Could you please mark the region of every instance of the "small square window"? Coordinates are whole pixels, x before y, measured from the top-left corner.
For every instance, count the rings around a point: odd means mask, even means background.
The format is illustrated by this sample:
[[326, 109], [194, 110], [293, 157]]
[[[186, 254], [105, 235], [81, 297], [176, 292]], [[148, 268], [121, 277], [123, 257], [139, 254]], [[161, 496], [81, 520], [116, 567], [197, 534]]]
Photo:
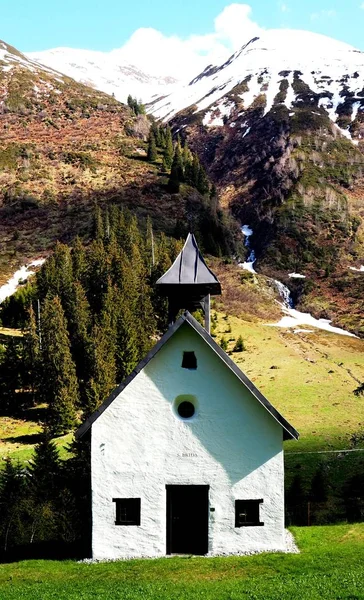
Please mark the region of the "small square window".
[[235, 500], [235, 527], [254, 526], [263, 526], [264, 524], [260, 519], [259, 514], [260, 504], [263, 503], [263, 498], [258, 500]]
[[197, 359], [194, 352], [188, 351], [183, 352], [182, 368], [194, 370], [198, 369], [197, 368]]
[[113, 502], [115, 502], [116, 506], [116, 514], [115, 525], [122, 525], [127, 526], [131, 525], [138, 526], [140, 525], [141, 499], [139, 498], [113, 498]]

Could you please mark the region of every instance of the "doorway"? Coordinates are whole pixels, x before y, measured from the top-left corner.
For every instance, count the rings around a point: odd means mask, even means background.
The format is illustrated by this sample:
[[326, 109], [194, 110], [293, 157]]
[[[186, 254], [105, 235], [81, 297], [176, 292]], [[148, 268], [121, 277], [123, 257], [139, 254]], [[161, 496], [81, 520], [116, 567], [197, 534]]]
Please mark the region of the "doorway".
[[188, 554], [203, 555], [208, 552], [208, 527], [209, 505], [209, 485], [167, 485], [167, 554]]

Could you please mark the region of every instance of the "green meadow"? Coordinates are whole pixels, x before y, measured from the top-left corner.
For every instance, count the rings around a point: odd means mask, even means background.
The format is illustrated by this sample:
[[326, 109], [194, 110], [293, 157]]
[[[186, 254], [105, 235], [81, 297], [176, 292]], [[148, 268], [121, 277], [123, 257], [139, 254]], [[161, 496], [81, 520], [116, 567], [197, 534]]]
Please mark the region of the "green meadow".
[[301, 554], [264, 554], [247, 557], [201, 558], [197, 557], [175, 557], [151, 560], [136, 560], [105, 563], [87, 564], [70, 561], [29, 561], [0, 565], [0, 600], [200, 600], [344, 600], [364, 600], [364, 524], [292, 528]]

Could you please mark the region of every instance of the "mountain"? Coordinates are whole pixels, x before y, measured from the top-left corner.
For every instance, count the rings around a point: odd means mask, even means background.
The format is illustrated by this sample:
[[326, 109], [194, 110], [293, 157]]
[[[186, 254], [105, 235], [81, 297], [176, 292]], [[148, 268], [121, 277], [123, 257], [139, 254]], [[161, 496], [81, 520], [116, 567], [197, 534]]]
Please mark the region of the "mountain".
[[217, 227], [224, 247], [230, 247], [228, 231], [217, 214], [198, 192], [186, 186], [179, 195], [169, 193], [166, 185], [168, 181], [167, 173], [161, 171], [161, 148], [154, 163], [147, 161], [147, 140], [151, 123], [148, 118], [104, 93], [79, 83], [70, 78], [31, 60], [4, 42], [0, 42], [0, 127], [2, 134], [0, 153], [0, 286], [19, 266], [52, 252], [56, 239], [69, 244], [78, 233], [86, 240], [90, 236], [95, 204], [102, 206], [114, 204], [127, 207], [143, 219], [150, 215], [157, 230], [170, 234], [178, 230], [181, 237], [186, 233], [186, 223], [194, 221], [197, 234], [203, 221], [204, 232], [201, 239], [216, 236]]
[[[309, 100], [312, 108], [324, 109], [333, 121], [338, 123], [346, 137], [360, 138], [360, 129], [351, 124], [357, 121], [359, 111], [364, 110], [364, 53], [349, 45], [318, 34], [294, 30], [270, 30], [261, 38], [253, 38], [223, 64], [218, 66], [210, 65], [187, 85], [179, 87], [170, 95], [156, 102], [151, 109], [152, 114], [164, 120], [173, 118], [178, 112], [195, 105], [194, 113], [204, 112], [203, 125], [207, 127], [215, 127], [223, 124], [223, 119], [229, 118], [238, 103], [243, 110], [253, 107], [258, 100], [263, 107], [263, 117], [269, 112], [274, 105], [282, 104], [290, 111], [306, 100], [302, 96], [305, 92], [310, 95]], [[228, 101], [230, 92], [234, 97]]]
[[48, 51], [27, 53], [28, 58], [65, 74], [79, 82], [114, 96], [119, 100], [125, 103], [129, 94], [145, 102], [149, 101], [155, 96], [160, 96], [173, 90], [178, 80], [168, 75], [159, 77], [148, 74], [135, 66], [127, 63], [120, 57], [117, 50], [107, 53], [79, 49], [63, 48], [55, 48]]
[[[235, 216], [254, 230], [249, 242], [255, 253], [257, 270], [281, 280], [289, 287], [298, 306], [321, 317], [335, 319], [357, 333], [364, 333], [364, 319], [361, 300], [364, 294], [364, 278], [360, 266], [364, 264], [364, 54], [349, 45], [310, 32], [277, 30], [267, 32], [260, 38], [252, 39], [222, 65], [208, 67], [188, 84], [150, 105], [148, 109], [155, 117], [168, 122], [198, 154], [219, 192], [223, 205], [230, 208]], [[291, 272], [302, 274], [304, 278], [289, 279]]]

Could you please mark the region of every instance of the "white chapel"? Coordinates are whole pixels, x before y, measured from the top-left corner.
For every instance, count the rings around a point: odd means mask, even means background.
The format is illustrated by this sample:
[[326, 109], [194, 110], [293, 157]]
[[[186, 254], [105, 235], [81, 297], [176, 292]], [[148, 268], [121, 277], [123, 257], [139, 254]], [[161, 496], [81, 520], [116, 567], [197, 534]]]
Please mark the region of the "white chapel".
[[[158, 283], [169, 297], [171, 325], [161, 339], [128, 377], [78, 430], [77, 437], [91, 436], [92, 534], [92, 552], [95, 559], [112, 559], [136, 557], [159, 557], [172, 554], [214, 555], [285, 549], [284, 520], [284, 480], [283, 439], [298, 439], [298, 434], [209, 335], [209, 293], [219, 293], [220, 284], [201, 256], [194, 236], [190, 234], [183, 249], [172, 266]], [[176, 314], [181, 307], [193, 310], [198, 304], [205, 308], [206, 324], [204, 329], [187, 310], [175, 321]]]

